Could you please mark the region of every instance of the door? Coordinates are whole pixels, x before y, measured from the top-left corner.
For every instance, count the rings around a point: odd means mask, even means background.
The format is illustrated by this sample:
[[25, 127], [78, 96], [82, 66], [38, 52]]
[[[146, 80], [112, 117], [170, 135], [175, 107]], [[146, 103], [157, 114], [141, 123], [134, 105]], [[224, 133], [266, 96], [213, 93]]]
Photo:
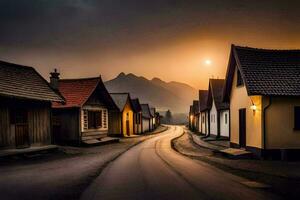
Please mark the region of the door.
[[245, 148], [246, 146], [246, 109], [240, 109], [239, 112], [239, 143], [241, 148]]
[[28, 111], [25, 109], [13, 109], [11, 113], [11, 123], [15, 125], [15, 138], [16, 148], [25, 148], [30, 146], [29, 139], [28, 120]]
[[129, 113], [127, 113], [126, 116], [126, 133], [129, 137], [130, 133], [130, 128], [129, 117]]
[[129, 137], [130, 134], [130, 129], [129, 124], [129, 120], [126, 120], [126, 132]]

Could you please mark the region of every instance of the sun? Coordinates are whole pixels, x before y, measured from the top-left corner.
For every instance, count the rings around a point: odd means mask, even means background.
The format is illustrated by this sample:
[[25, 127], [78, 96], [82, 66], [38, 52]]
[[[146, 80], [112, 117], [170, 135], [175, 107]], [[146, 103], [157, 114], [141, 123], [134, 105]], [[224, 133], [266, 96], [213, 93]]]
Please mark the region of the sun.
[[205, 62], [206, 65], [211, 65], [212, 63], [213, 62], [209, 59], [206, 59]]

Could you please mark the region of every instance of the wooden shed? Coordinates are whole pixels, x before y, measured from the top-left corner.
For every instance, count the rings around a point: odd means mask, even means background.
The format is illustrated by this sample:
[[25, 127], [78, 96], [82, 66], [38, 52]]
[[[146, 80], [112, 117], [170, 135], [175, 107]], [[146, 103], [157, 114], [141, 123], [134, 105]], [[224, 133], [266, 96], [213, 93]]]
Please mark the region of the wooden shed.
[[117, 109], [117, 108], [105, 87], [100, 76], [92, 78], [72, 79], [59, 79], [59, 73], [53, 72], [51, 75], [50, 81], [53, 88], [58, 90], [66, 100], [66, 104], [53, 103], [53, 132], [54, 138], [57, 143], [78, 145], [85, 144], [94, 144], [100, 142], [101, 138], [106, 137], [108, 134], [110, 124], [108, 119], [109, 117], [109, 112]]
[[134, 134], [133, 118], [134, 112], [133, 107], [129, 93], [110, 93], [111, 97], [119, 109], [116, 111], [111, 112], [109, 122], [113, 124], [111, 127], [110, 132], [111, 135], [120, 136], [125, 136], [123, 137], [129, 136]]
[[51, 101], [64, 103], [64, 99], [50, 87], [48, 83], [34, 68], [0, 61], [0, 149], [21, 148], [25, 148], [33, 146], [40, 146], [52, 144], [51, 125]]

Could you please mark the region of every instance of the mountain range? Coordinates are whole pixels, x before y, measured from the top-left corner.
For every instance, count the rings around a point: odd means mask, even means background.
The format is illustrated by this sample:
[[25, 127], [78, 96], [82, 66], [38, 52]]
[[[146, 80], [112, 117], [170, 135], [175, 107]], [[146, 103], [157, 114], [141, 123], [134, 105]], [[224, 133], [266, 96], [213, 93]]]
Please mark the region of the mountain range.
[[198, 93], [197, 90], [187, 84], [173, 81], [170, 82], [166, 82], [158, 78], [154, 78], [151, 80], [146, 79], [146, 78], [141, 76], [137, 76], [131, 73], [127, 74], [122, 72], [115, 78], [104, 83], [109, 92], [129, 92], [132, 98], [138, 97], [141, 103], [148, 103], [152, 106], [156, 106], [157, 110], [164, 111], [169, 109], [174, 113], [187, 113], [190, 105], [193, 99], [197, 98]]

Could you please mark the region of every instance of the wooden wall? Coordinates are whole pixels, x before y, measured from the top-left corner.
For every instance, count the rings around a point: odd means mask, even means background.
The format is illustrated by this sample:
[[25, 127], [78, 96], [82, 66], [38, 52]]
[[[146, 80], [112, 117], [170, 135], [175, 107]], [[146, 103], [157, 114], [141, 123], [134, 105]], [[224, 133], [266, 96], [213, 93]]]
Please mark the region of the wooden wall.
[[51, 106], [49, 102], [43, 102], [24, 100], [20, 100], [12, 98], [5, 98], [1, 97], [0, 102], [0, 148], [15, 148], [15, 125], [10, 123], [10, 117], [11, 109], [24, 108], [28, 111], [28, 123], [29, 141], [31, 146], [36, 146], [48, 144], [51, 144]]
[[62, 143], [79, 144], [80, 134], [80, 109], [78, 108], [71, 108], [69, 109], [53, 109], [53, 134], [55, 143]]
[[111, 135], [120, 135], [122, 134], [121, 130], [122, 126], [121, 122], [122, 118], [122, 113], [116, 110], [109, 110], [109, 114], [108, 118], [109, 120], [108, 127], [109, 129], [108, 134]]

